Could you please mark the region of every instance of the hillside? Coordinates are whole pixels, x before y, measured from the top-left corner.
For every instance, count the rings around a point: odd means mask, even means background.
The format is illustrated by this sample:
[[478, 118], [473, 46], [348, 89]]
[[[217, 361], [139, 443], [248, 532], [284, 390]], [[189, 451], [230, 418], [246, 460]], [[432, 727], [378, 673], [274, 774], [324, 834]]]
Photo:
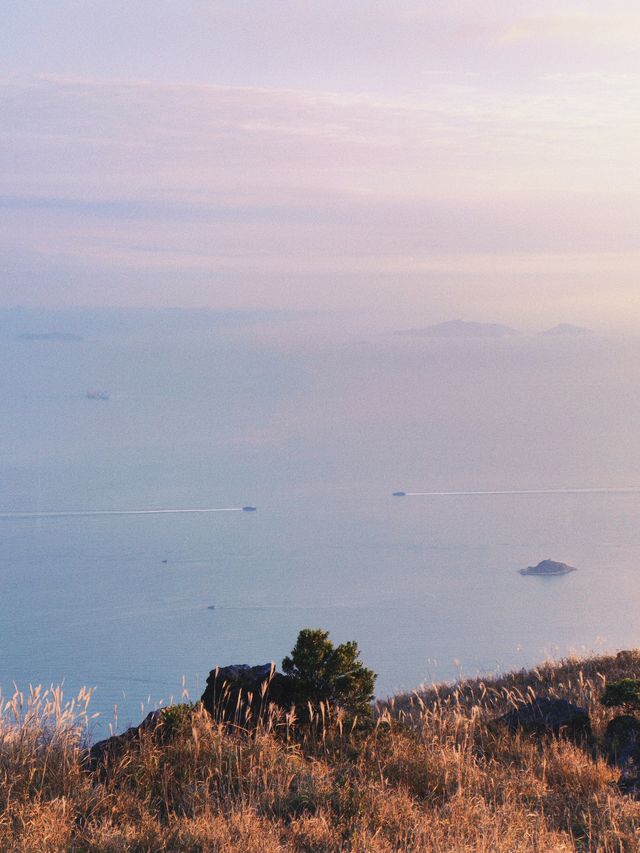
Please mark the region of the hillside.
[[452, 338], [497, 338], [515, 336], [519, 334], [517, 330], [501, 324], [454, 320], [424, 327], [399, 330], [395, 331], [395, 335], [402, 335], [420, 337]]
[[[204, 710], [177, 709], [167, 714], [160, 733], [150, 731], [106, 767], [88, 770], [85, 735], [89, 694], [82, 694], [72, 708], [64, 705], [59, 691], [19, 696], [3, 704], [0, 731], [0, 849], [38, 851], [261, 851], [355, 851], [378, 853], [403, 850], [460, 853], [464, 851], [632, 851], [640, 849], [640, 803], [616, 788], [617, 770], [606, 763], [602, 735], [613, 713], [598, 702], [607, 681], [640, 676], [640, 652], [572, 660], [494, 678], [435, 687], [379, 704], [371, 726], [348, 725], [339, 711], [317, 708], [310, 724], [298, 725], [292, 718], [274, 713], [251, 732], [213, 723]], [[588, 745], [509, 732], [491, 721], [531, 696], [567, 699], [589, 710], [594, 738]]]

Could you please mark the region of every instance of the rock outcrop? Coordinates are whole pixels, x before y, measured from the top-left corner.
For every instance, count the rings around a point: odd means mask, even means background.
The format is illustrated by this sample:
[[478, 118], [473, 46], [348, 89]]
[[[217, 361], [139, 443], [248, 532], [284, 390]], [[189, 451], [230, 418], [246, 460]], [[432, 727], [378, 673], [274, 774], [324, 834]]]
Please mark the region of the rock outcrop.
[[[245, 664], [235, 665], [214, 669], [210, 673], [200, 702], [215, 721], [243, 727], [254, 725], [274, 705], [284, 711], [288, 711], [294, 703], [292, 681], [289, 677], [275, 671], [275, 664], [269, 663], [252, 667]], [[89, 769], [104, 768], [117, 759], [131, 746], [139, 742], [145, 733], [150, 733], [162, 740], [165, 734], [163, 715], [170, 710], [165, 708], [150, 712], [140, 725], [98, 742], [92, 746], [88, 754]]]
[[131, 746], [139, 741], [144, 733], [155, 731], [161, 725], [162, 709], [151, 711], [140, 725], [128, 729], [120, 735], [115, 735], [94, 744], [89, 751], [88, 762], [90, 768], [95, 769], [101, 766], [104, 767], [118, 758]]
[[520, 731], [531, 734], [546, 736], [562, 736], [574, 741], [583, 743], [591, 741], [592, 736], [590, 716], [586, 710], [564, 699], [552, 699], [541, 697], [524, 704], [508, 712], [493, 722], [499, 726], [503, 726], [513, 733]]
[[640, 796], [640, 719], [632, 715], [623, 714], [614, 718], [609, 722], [605, 731], [604, 743], [609, 763], [620, 768], [620, 776], [617, 784], [621, 791], [636, 796]]
[[274, 664], [269, 663], [252, 667], [244, 664], [213, 669], [207, 678], [206, 687], [200, 701], [214, 719], [224, 722], [231, 722], [244, 727], [251, 720], [255, 722], [259, 717], [267, 712], [269, 705], [274, 705], [284, 710], [289, 710], [294, 702], [292, 679], [287, 676], [277, 672]]

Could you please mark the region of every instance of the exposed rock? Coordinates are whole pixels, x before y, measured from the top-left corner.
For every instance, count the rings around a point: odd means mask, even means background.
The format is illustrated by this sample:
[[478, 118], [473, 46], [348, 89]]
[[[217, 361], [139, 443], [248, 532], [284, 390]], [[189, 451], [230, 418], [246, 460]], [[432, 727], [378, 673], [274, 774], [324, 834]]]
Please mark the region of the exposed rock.
[[634, 649], [629, 650], [625, 649], [617, 652], [616, 656], [616, 660], [623, 664], [636, 664], [640, 663], [640, 650]]
[[637, 754], [633, 760], [633, 765], [625, 768], [622, 772], [617, 782], [617, 785], [621, 792], [636, 798], [640, 798], [640, 758]]
[[89, 752], [89, 765], [92, 770], [100, 766], [105, 766], [117, 759], [127, 748], [140, 740], [143, 733], [156, 730], [161, 723], [162, 709], [151, 711], [139, 726], [128, 728], [123, 734], [113, 736], [98, 742], [92, 746]]
[[289, 677], [275, 671], [275, 664], [268, 663], [252, 667], [245, 664], [228, 666], [211, 671], [206, 683], [206, 688], [200, 700], [207, 711], [217, 720], [236, 723], [244, 727], [250, 720], [255, 720], [267, 711], [269, 705], [275, 705], [288, 711], [294, 702], [292, 681]]
[[621, 773], [617, 785], [623, 792], [637, 796], [640, 794], [640, 719], [631, 715], [623, 714], [612, 719], [608, 724], [605, 732], [604, 743], [609, 763], [620, 768]]
[[494, 722], [505, 727], [514, 733], [520, 731], [532, 734], [562, 736], [575, 741], [586, 742], [590, 740], [592, 735], [590, 718], [587, 710], [563, 699], [552, 699], [541, 697], [522, 705], [497, 718]]
[[561, 575], [576, 571], [577, 569], [565, 563], [555, 561], [547, 559], [542, 561], [535, 566], [530, 566], [525, 569], [520, 569], [520, 574], [525, 575], [552, 576]]
[[[245, 664], [228, 666], [211, 671], [207, 680], [206, 688], [200, 700], [203, 706], [216, 721], [231, 723], [243, 727], [255, 722], [273, 705], [287, 711], [294, 705], [292, 680], [287, 676], [276, 672], [274, 664], [268, 663], [252, 667]], [[140, 741], [144, 733], [152, 733], [162, 740], [164, 730], [162, 716], [166, 709], [159, 709], [149, 713], [139, 726], [130, 728], [122, 734], [105, 739], [93, 745], [88, 753], [88, 765], [90, 769], [105, 768], [124, 753], [126, 749]]]
[[604, 742], [608, 759], [614, 765], [624, 767], [628, 760], [637, 750], [640, 745], [640, 719], [628, 714], [624, 714], [613, 718], [608, 724], [605, 731]]

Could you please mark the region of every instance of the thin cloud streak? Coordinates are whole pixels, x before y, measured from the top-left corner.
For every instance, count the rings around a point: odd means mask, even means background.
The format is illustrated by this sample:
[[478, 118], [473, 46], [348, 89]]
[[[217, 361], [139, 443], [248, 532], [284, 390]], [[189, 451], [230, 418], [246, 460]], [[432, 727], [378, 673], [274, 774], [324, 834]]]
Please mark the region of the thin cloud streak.
[[507, 42], [522, 42], [532, 40], [584, 41], [584, 39], [610, 46], [636, 44], [640, 34], [640, 14], [620, 14], [603, 12], [593, 13], [578, 11], [559, 12], [543, 16], [534, 16], [521, 18], [509, 26], [503, 34], [503, 40]]

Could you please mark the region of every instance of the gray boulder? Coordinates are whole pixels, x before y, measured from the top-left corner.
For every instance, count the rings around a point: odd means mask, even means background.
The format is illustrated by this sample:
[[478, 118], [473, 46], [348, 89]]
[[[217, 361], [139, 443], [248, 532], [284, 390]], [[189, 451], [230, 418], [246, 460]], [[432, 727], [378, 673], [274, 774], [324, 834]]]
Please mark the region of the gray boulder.
[[203, 706], [216, 721], [229, 722], [242, 726], [255, 722], [268, 711], [270, 705], [288, 711], [294, 703], [292, 679], [276, 671], [274, 664], [268, 663], [263, 665], [251, 666], [244, 664], [228, 666], [212, 670], [207, 679], [206, 688], [200, 700]]
[[151, 711], [140, 725], [128, 729], [120, 735], [115, 735], [94, 744], [89, 751], [88, 762], [90, 769], [95, 769], [99, 767], [105, 767], [121, 756], [127, 748], [139, 742], [144, 732], [153, 732], [161, 725], [162, 709]]
[[505, 728], [514, 733], [520, 731], [535, 735], [563, 737], [582, 743], [590, 741], [592, 736], [591, 723], [587, 710], [563, 699], [551, 699], [543, 697], [539, 697], [516, 708], [496, 719], [494, 723]]
[[604, 743], [609, 763], [620, 768], [621, 773], [617, 785], [624, 792], [636, 796], [640, 795], [640, 719], [630, 715], [623, 714], [612, 719], [608, 724], [605, 732]]
[[620, 662], [620, 664], [627, 666], [627, 665], [640, 664], [640, 650], [636, 649], [624, 649], [617, 652], [616, 656], [616, 660]]

